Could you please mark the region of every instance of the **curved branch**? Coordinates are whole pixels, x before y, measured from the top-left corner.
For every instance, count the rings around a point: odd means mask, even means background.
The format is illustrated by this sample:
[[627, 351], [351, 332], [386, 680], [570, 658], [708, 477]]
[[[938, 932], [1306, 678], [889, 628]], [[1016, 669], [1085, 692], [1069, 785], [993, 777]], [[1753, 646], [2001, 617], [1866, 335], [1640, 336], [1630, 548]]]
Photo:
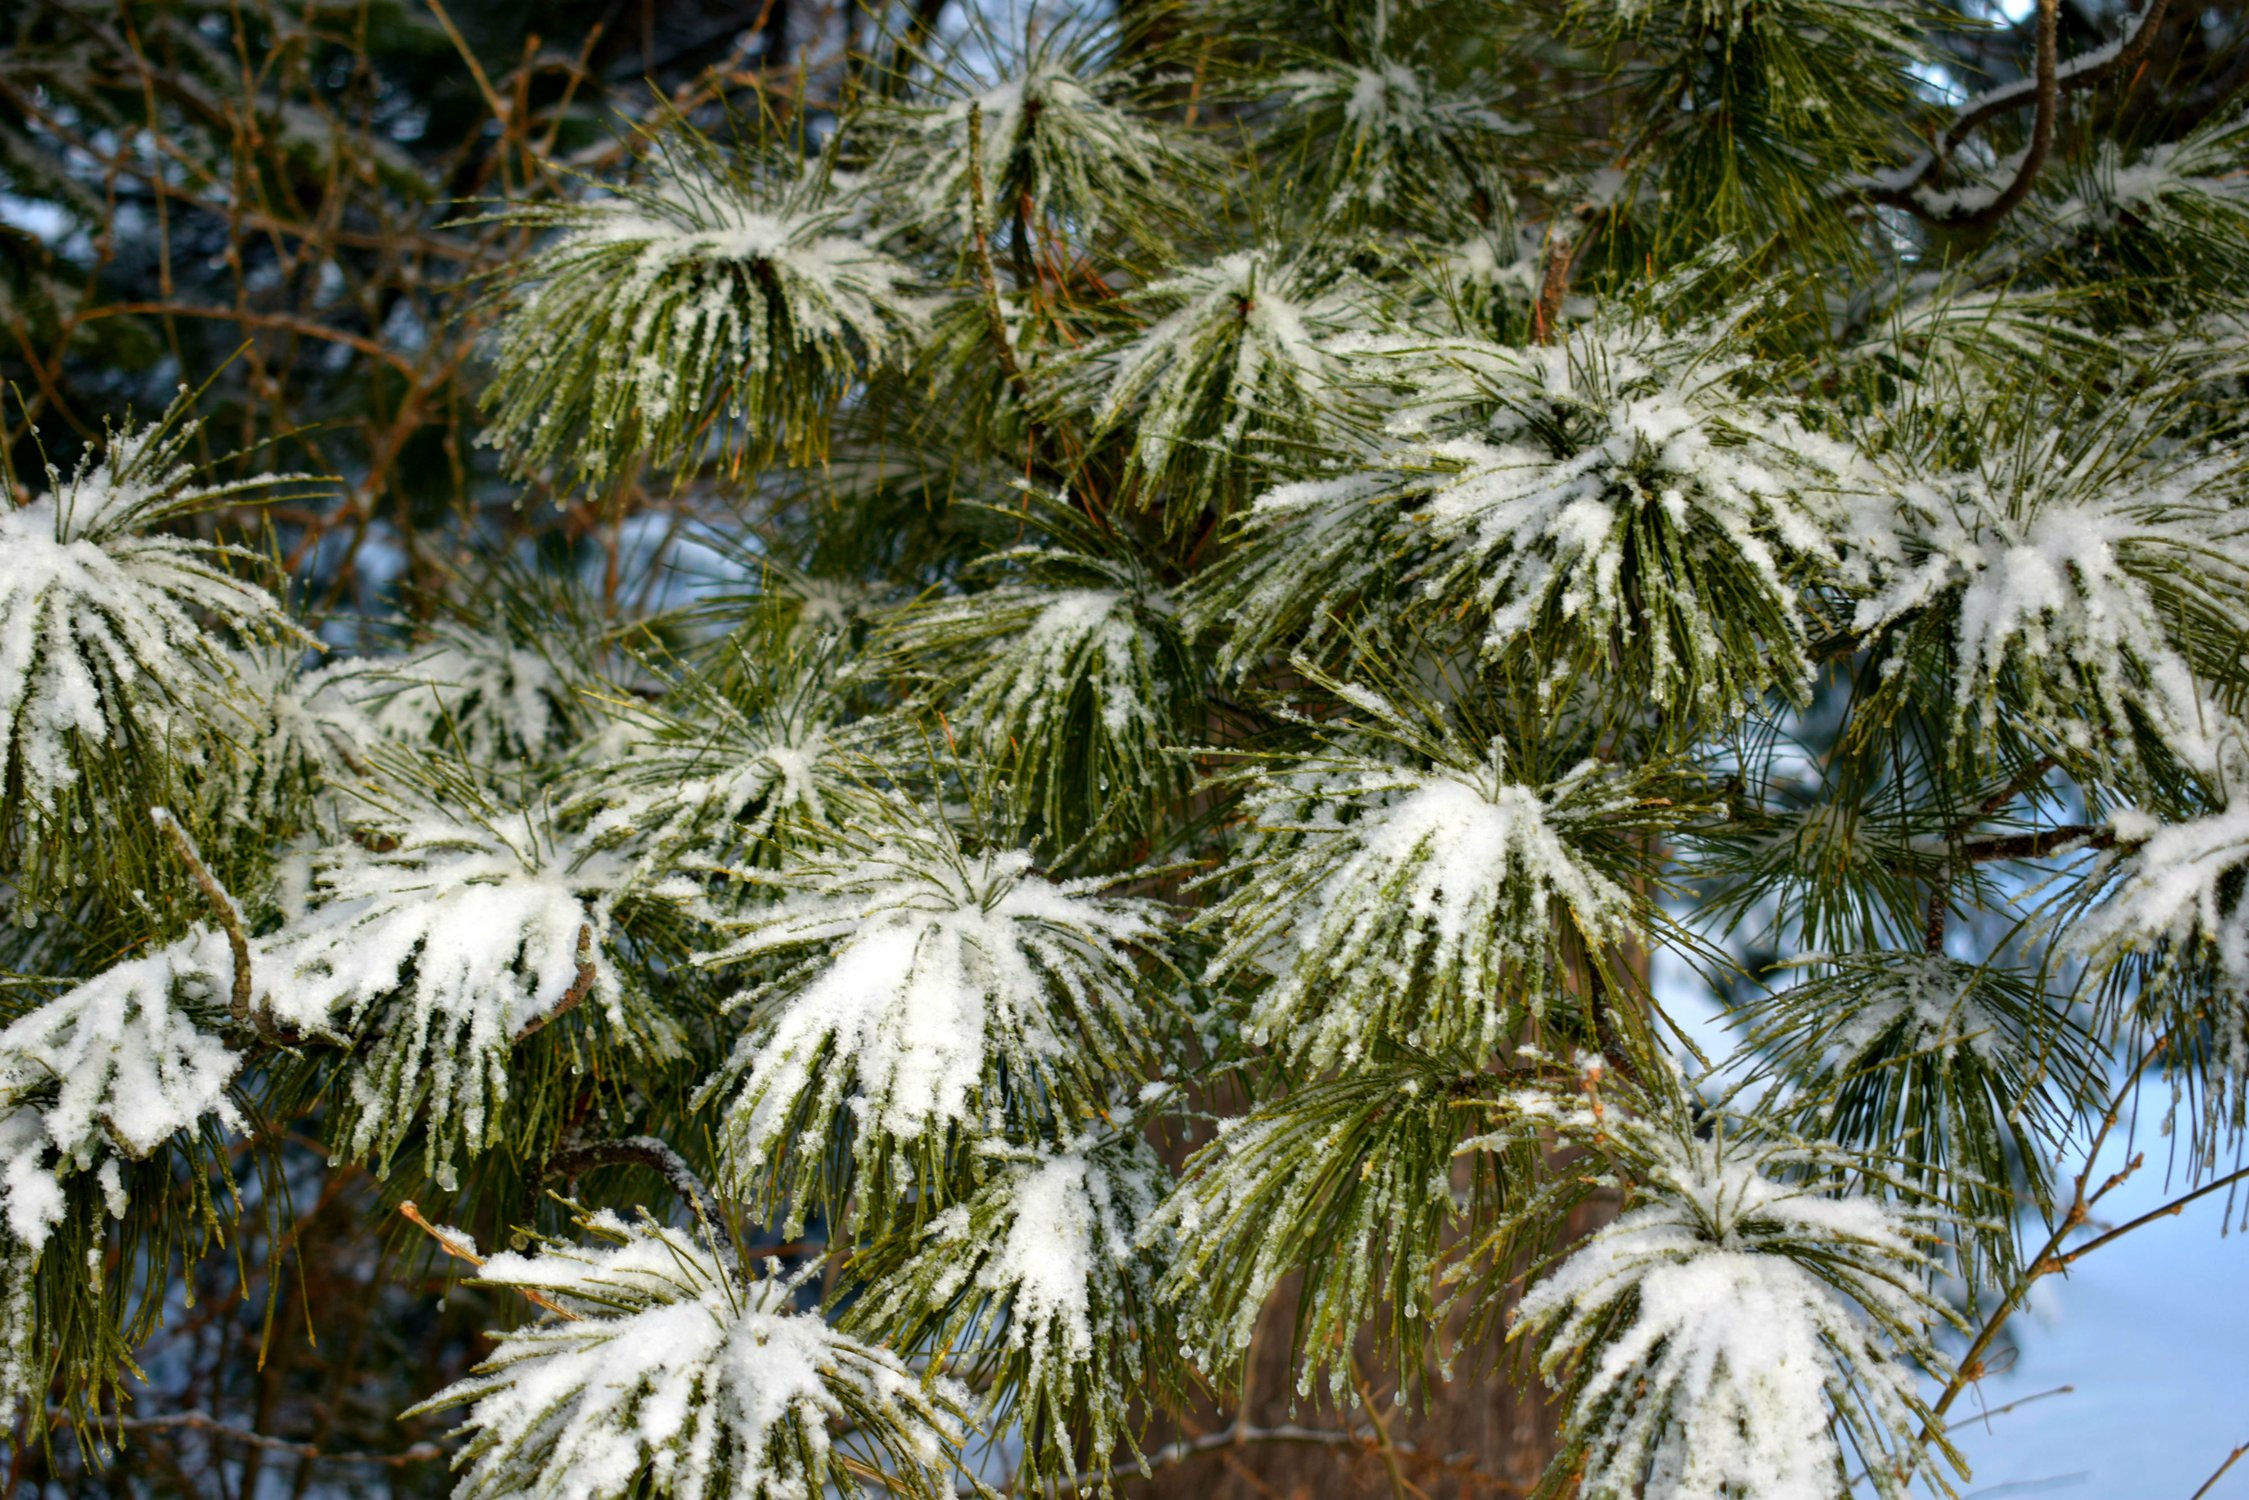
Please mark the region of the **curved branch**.
[[576, 947], [576, 970], [574, 982], [553, 1007], [525, 1022], [512, 1037], [511, 1044], [519, 1044], [549, 1024], [577, 1007], [591, 991], [598, 977], [598, 969], [592, 959], [593, 931], [590, 922], [581, 925]]
[[2031, 140], [2012, 180], [1995, 200], [1956, 221], [1961, 227], [1987, 227], [2013, 210], [2026, 196], [2051, 151], [2059, 106], [2058, 55], [2059, 0], [2039, 0], [2035, 66], [2035, 114]]
[[678, 1152], [656, 1137], [642, 1135], [563, 1148], [548, 1156], [540, 1175], [546, 1178], [573, 1177], [602, 1166], [637, 1165], [656, 1171], [695, 1214], [721, 1263], [738, 1284], [746, 1279], [736, 1246], [722, 1216], [717, 1198]]
[[[2040, 4], [2037, 67], [2032, 76], [1997, 87], [1962, 105], [1934, 145], [1905, 167], [1855, 185], [1867, 200], [1904, 209], [1921, 217], [1948, 224], [1989, 224], [2020, 201], [2020, 192], [2002, 208], [1990, 205], [1968, 220], [1933, 212], [1920, 193], [1925, 183], [1985, 123], [2030, 104], [2049, 112], [2063, 95], [2086, 91], [2134, 70], [2150, 49], [2170, 0], [2150, 0], [2145, 9], [2131, 20], [2125, 33], [2115, 41], [2072, 58], [2067, 64], [2058, 62], [2058, 5]], [[2037, 167], [2032, 165], [2027, 174], [2018, 168], [2017, 181], [2025, 194]], [[2041, 166], [2045, 152], [2035, 153]]]

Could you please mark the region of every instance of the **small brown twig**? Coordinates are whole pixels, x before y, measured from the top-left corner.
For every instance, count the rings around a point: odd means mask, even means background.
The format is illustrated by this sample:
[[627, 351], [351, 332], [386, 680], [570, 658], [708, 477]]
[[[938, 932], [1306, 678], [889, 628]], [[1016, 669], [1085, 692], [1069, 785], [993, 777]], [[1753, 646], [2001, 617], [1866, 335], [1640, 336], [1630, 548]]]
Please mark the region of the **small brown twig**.
[[[410, 1200], [399, 1204], [399, 1213], [432, 1238], [446, 1255], [464, 1261], [479, 1270], [487, 1263], [484, 1258], [440, 1228], [430, 1223], [421, 1213], [415, 1203]], [[514, 1287], [525, 1299], [568, 1321], [581, 1321], [579, 1315], [532, 1288]]]
[[518, 1044], [577, 1007], [592, 990], [598, 978], [598, 968], [593, 959], [594, 936], [591, 923], [581, 924], [576, 949], [576, 971], [574, 982], [553, 1007], [524, 1023], [513, 1036], [511, 1044]]
[[968, 168], [972, 246], [983, 307], [1001, 368], [1023, 404], [1027, 423], [1030, 419], [1031, 392], [1026, 377], [1016, 357], [999, 293], [996, 271], [990, 250], [982, 168], [983, 119], [980, 104], [971, 102], [968, 114]]
[[[187, 1429], [229, 1441], [320, 1462], [402, 1466], [444, 1458], [446, 1450], [435, 1442], [420, 1442], [394, 1453], [325, 1450], [313, 1443], [291, 1440], [223, 1423], [205, 1412], [189, 1411], [149, 1417], [114, 1417], [101, 1420], [100, 1427], [124, 1432]], [[47, 1415], [50, 1426], [59, 1427], [68, 1423], [71, 1415], [65, 1410], [50, 1410]]]
[[171, 842], [215, 912], [227, 937], [233, 961], [233, 979], [229, 1013], [237, 1025], [256, 1024], [261, 1034], [271, 1035], [268, 1022], [253, 1013], [251, 956], [243, 921], [235, 902], [207, 867], [184, 827], [168, 809], [158, 806], [149, 810], [152, 820]]
[[1994, 223], [2014, 209], [2025, 198], [2049, 154], [2054, 138], [2059, 105], [2058, 58], [2059, 0], [2039, 0], [2035, 57], [2035, 113], [2031, 138], [2013, 179], [1995, 200], [1951, 222], [1967, 228], [1980, 228]]

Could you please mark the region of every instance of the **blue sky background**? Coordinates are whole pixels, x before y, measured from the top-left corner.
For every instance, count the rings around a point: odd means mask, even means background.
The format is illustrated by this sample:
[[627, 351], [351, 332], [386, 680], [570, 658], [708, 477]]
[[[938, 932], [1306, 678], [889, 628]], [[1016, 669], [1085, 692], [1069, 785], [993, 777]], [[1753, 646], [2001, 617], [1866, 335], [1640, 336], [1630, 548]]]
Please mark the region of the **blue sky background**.
[[[1983, 1382], [1982, 1397], [1991, 1408], [2064, 1384], [2075, 1389], [1978, 1422], [1973, 1392], [1956, 1409], [1956, 1437], [1975, 1469], [1962, 1493], [1983, 1500], [2049, 1495], [2105, 1500], [2188, 1500], [2237, 1444], [2249, 1443], [2249, 1241], [2236, 1200], [2228, 1230], [2228, 1195], [2221, 1190], [2169, 1220], [2159, 1220], [2086, 1257], [2066, 1278], [2048, 1278], [2003, 1338], [2021, 1351], [2014, 1367]], [[2102, 1201], [2095, 1213], [2107, 1224], [2123, 1223], [2178, 1196], [2178, 1186], [2166, 1193], [2160, 1164], [2169, 1141], [2141, 1131], [2149, 1165]], [[2249, 1454], [2210, 1490], [2207, 1500], [2249, 1500]], [[2121, 1144], [2106, 1151], [2096, 1181], [2130, 1158]]]

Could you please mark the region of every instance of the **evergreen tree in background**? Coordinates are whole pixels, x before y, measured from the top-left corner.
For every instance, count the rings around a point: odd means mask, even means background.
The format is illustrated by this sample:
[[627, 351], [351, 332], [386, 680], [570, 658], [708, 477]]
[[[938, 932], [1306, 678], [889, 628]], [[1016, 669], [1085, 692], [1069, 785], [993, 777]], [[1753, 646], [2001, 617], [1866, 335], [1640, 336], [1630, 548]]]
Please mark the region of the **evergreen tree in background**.
[[[2170, 1133], [2179, 1196], [2240, 1183], [2249, 1078], [2249, 100], [2239, 14], [2038, 1], [2015, 23], [1910, 0], [1320, 0], [1001, 10], [780, 5], [659, 59], [652, 9], [595, 108], [605, 28], [501, 70], [492, 16], [39, 3], [0, 62], [12, 402], [0, 533], [0, 1365], [12, 1488], [125, 1483], [142, 1445], [204, 1431], [226, 1491], [399, 1488], [574, 1500], [1125, 1490], [1264, 1445], [1297, 1444], [1372, 1493], [1683, 1498], [1951, 1493], [1971, 1468], [1945, 1423], [2035, 1284], [2103, 1246], [2095, 1158], [2136, 1117]], [[1496, 1474], [1411, 1436], [1420, 1412], [1513, 1381], [1553, 1395], [1542, 1474]], [[337, 1318], [383, 1409], [336, 1372], [307, 1432], [272, 1431], [279, 1370]], [[445, 81], [387, 79], [377, 59], [457, 53]], [[245, 1427], [182, 1402], [255, 1390]], [[321, 1245], [368, 1267], [351, 1311]], [[182, 1332], [218, 1297], [216, 1359]], [[1280, 1359], [1274, 1418], [1244, 1388]], [[252, 338], [230, 364], [194, 319]]]

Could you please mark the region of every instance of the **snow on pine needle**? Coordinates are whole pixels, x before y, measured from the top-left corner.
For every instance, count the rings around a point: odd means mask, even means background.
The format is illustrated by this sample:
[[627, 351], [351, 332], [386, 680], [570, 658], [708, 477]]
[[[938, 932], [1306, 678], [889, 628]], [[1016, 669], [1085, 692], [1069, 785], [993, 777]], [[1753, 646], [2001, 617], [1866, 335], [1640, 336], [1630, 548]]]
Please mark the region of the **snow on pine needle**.
[[889, 1331], [902, 1347], [947, 1347], [986, 1399], [986, 1406], [1033, 1434], [1027, 1475], [1068, 1474], [1101, 1464], [1128, 1430], [1127, 1402], [1146, 1388], [1154, 1364], [1168, 1352], [1166, 1311], [1154, 1297], [1155, 1265], [1135, 1242], [1162, 1198], [1167, 1176], [1126, 1112], [1116, 1112], [1109, 1130], [1055, 1150], [990, 1147], [996, 1161], [980, 1185], [917, 1232], [896, 1235], [854, 1258], [853, 1272], [865, 1281], [845, 1326]]
[[1407, 216], [1430, 215], [1439, 223], [1465, 223], [1470, 205], [1502, 199], [1507, 192], [1501, 171], [1511, 139], [1528, 133], [1529, 126], [1501, 116], [1480, 90], [1442, 87], [1422, 60], [1379, 49], [1359, 62], [1320, 59], [1277, 76], [1272, 85], [1283, 97], [1291, 125], [1305, 131], [1314, 182], [1327, 193], [1327, 213], [1334, 217], [1392, 212]]
[[1263, 449], [1316, 439], [1337, 366], [1322, 341], [1356, 325], [1357, 314], [1342, 290], [1343, 280], [1308, 257], [1286, 258], [1268, 248], [1237, 251], [1149, 283], [1128, 296], [1129, 309], [1150, 320], [1138, 330], [1091, 345], [1062, 379], [1091, 404], [1094, 426], [1102, 432], [1131, 428], [1131, 469], [1150, 490], [1166, 493], [1168, 512], [1175, 520], [1227, 499], [1248, 458]]
[[12, 1021], [0, 1036], [0, 1235], [36, 1253], [66, 1214], [65, 1181], [81, 1173], [95, 1172], [111, 1213], [122, 1218], [126, 1208], [120, 1159], [145, 1159], [178, 1134], [211, 1119], [237, 1132], [246, 1128], [228, 1094], [241, 1059], [216, 1030], [225, 1017], [234, 968], [226, 936], [198, 928], [172, 943], [115, 964]]
[[2035, 973], [1918, 952], [1880, 950], [1794, 960], [1814, 972], [1804, 982], [1738, 1007], [1756, 1074], [1785, 1080], [1795, 1123], [1807, 1135], [1897, 1157], [1884, 1171], [1909, 1183], [1916, 1196], [1948, 1205], [1960, 1244], [1960, 1268], [1973, 1285], [2001, 1284], [2019, 1271], [2013, 1224], [2018, 1212], [2018, 1176], [2039, 1208], [2051, 1208], [2052, 1171], [2046, 1142], [2069, 1139], [2097, 1097], [2104, 1054], [2060, 997], [2049, 995]]
[[1888, 500], [1862, 504], [1851, 530], [1856, 543], [1844, 571], [1861, 591], [1851, 626], [1885, 648], [1885, 672], [1910, 684], [1916, 657], [1949, 674], [1955, 730], [1993, 731], [2004, 699], [2063, 750], [2129, 770], [2143, 724], [2188, 767], [2211, 769], [2233, 721], [2201, 684], [2238, 652], [2239, 622], [2249, 610], [2249, 570], [2239, 558], [2249, 522], [2228, 498], [2243, 474], [2238, 455], [2169, 454], [2151, 445], [2142, 421], [2119, 411], [2059, 407], [2034, 399], [1988, 415], [1973, 463], [1955, 467], [1936, 440], [1900, 446]]
[[1200, 155], [1184, 136], [1175, 138], [1154, 119], [1116, 101], [1136, 85], [1130, 73], [1117, 69], [1097, 35], [1069, 23], [1045, 29], [989, 86], [939, 75], [934, 88], [954, 96], [931, 103], [876, 104], [896, 140], [877, 178], [894, 180], [905, 198], [909, 223], [937, 230], [964, 247], [972, 231], [970, 113], [978, 112], [981, 158], [974, 165], [983, 193], [982, 222], [1012, 235], [1030, 230], [1040, 259], [1048, 257], [1047, 235], [1080, 237], [1104, 225], [1145, 230], [1148, 215], [1174, 213], [1182, 206], [1181, 183], [1196, 174]]
[[2249, 108], [2218, 109], [2176, 141], [2152, 143], [2129, 156], [2115, 140], [2105, 140], [2061, 184], [2067, 191], [2033, 198], [2031, 208], [2044, 219], [2047, 234], [2062, 245], [2071, 240], [2125, 242], [2158, 265], [2175, 266], [2198, 282], [2220, 286], [2249, 267], [2249, 180], [2241, 170], [2249, 152]]
[[498, 1336], [494, 1352], [471, 1374], [406, 1415], [466, 1407], [456, 1500], [538, 1495], [545, 1500], [800, 1500], [857, 1489], [855, 1473], [878, 1467], [890, 1492], [924, 1500], [951, 1495], [958, 1453], [966, 1438], [965, 1393], [943, 1376], [920, 1377], [892, 1352], [836, 1331], [817, 1314], [796, 1311], [805, 1275], [781, 1276], [777, 1264], [747, 1285], [733, 1281], [712, 1249], [679, 1230], [602, 1211], [578, 1221], [596, 1243], [582, 1247], [550, 1240], [535, 1254], [502, 1253], [484, 1262], [471, 1284], [509, 1291], [535, 1291], [567, 1313]]
[[280, 475], [227, 484], [200, 482], [185, 457], [197, 428], [175, 408], [153, 426], [108, 434], [68, 477], [49, 466], [44, 493], [0, 496], [0, 788], [41, 820], [57, 812], [58, 798], [78, 781], [85, 758], [100, 751], [123, 753], [178, 721], [192, 727], [212, 674], [224, 675], [226, 645], [232, 640], [291, 631], [275, 599], [248, 577], [261, 563], [257, 553], [160, 529], [168, 523], [233, 503], [262, 502], [296, 480]]
[[1141, 839], [1185, 788], [1186, 766], [1171, 749], [1183, 737], [1179, 705], [1192, 700], [1196, 671], [1171, 595], [1134, 561], [1044, 547], [1015, 549], [989, 557], [988, 570], [1008, 579], [994, 587], [924, 600], [887, 618], [877, 640], [886, 657], [930, 684], [953, 726], [989, 764], [1005, 768], [1017, 806], [1054, 843], [1068, 842], [1099, 828], [1113, 838]]
[[893, 821], [843, 831], [834, 849], [796, 859], [776, 877], [784, 898], [731, 919], [734, 940], [697, 961], [717, 965], [756, 964], [765, 972], [734, 1001], [748, 1021], [730, 1060], [703, 1088], [703, 1099], [724, 1096], [719, 1134], [733, 1186], [801, 1217], [819, 1200], [838, 1207], [849, 1183], [827, 1177], [835, 1131], [849, 1124], [853, 1168], [876, 1176], [861, 1202], [872, 1216], [890, 1211], [888, 1187], [906, 1188], [915, 1163], [953, 1137], [1008, 1131], [1012, 1139], [1055, 1139], [1107, 1105], [1114, 1075], [1136, 1072], [1148, 1049], [1137, 953], [1158, 937], [1153, 904], [1100, 894], [1108, 880], [1054, 880], [1036, 871], [1028, 851], [965, 845], [950, 824], [901, 808]]
[[1548, 998], [1564, 926], [1595, 948], [1622, 936], [1634, 907], [1622, 862], [1624, 831], [1666, 816], [1590, 757], [1533, 781], [1503, 736], [1468, 738], [1438, 710], [1406, 709], [1364, 687], [1334, 684], [1368, 733], [1328, 731], [1326, 749], [1244, 769], [1254, 834], [1224, 874], [1231, 887], [1208, 918], [1221, 937], [1212, 978], [1269, 978], [1250, 1005], [1248, 1035], [1315, 1070], [1357, 1063], [1385, 1041], [1421, 1050], [1492, 1048]]
[[684, 864], [758, 860], [760, 850], [826, 837], [829, 827], [872, 805], [868, 784], [877, 734], [865, 720], [847, 720], [837, 690], [841, 642], [825, 634], [777, 645], [762, 636], [734, 637], [709, 666], [665, 677], [661, 696], [645, 703], [620, 693], [609, 705], [617, 748], [583, 769], [570, 811], [593, 813], [585, 835], [588, 844], [626, 848], [655, 876]]
[[[2198, 817], [2164, 825], [2142, 813], [2124, 810], [2113, 818], [2114, 833], [2127, 852], [2107, 856], [2100, 896], [2066, 934], [2074, 952], [2090, 959], [2153, 1021], [2151, 1028], [2177, 1039], [2172, 1050], [2179, 1058], [2207, 1048], [2202, 1068], [2206, 1098], [2205, 1129], [2218, 1123], [2215, 1113], [2231, 1097], [2237, 1116], [2249, 1087], [2249, 804], [2235, 803]], [[2234, 785], [2245, 768], [2235, 761]]]
[[400, 654], [355, 658], [329, 668], [321, 685], [356, 708], [383, 734], [405, 743], [438, 747], [488, 766], [538, 760], [577, 736], [584, 717], [569, 678], [546, 653], [495, 633], [441, 626], [438, 638]]
[[1390, 425], [1404, 437], [1405, 484], [1443, 553], [1426, 568], [1430, 596], [1445, 609], [1483, 612], [1486, 653], [1544, 659], [1552, 685], [1616, 659], [1648, 680], [1655, 701], [1738, 703], [1768, 688], [1800, 690], [1804, 673], [1796, 584], [1805, 568], [1832, 558], [1839, 494], [1859, 481], [1853, 450], [1806, 430], [1785, 395], [1766, 393], [1740, 324], [1756, 309], [1745, 303], [1726, 317], [1669, 330], [1649, 314], [1607, 307], [1551, 345], [1517, 349], [1463, 342], [1399, 354], [1405, 405]]
[[[264, 945], [257, 976], [273, 1019], [302, 1031], [355, 1036], [361, 1047], [338, 1098], [340, 1150], [384, 1167], [418, 1124], [426, 1130], [430, 1175], [450, 1187], [458, 1158], [504, 1138], [499, 1108], [509, 1096], [509, 1054], [517, 1041], [583, 1002], [611, 1026], [624, 1029], [625, 997], [605, 950], [614, 902], [631, 878], [630, 864], [561, 833], [542, 809], [498, 807], [482, 802], [464, 774], [416, 786], [407, 774], [391, 778], [406, 789], [362, 814], [359, 829], [310, 855], [306, 901]], [[639, 1044], [661, 1052], [667, 1033], [636, 1027]]]
[[770, 153], [745, 167], [690, 131], [678, 130], [651, 141], [657, 169], [650, 185], [619, 185], [604, 199], [516, 210], [510, 220], [557, 236], [510, 274], [490, 395], [488, 439], [530, 465], [566, 459], [594, 479], [640, 456], [663, 467], [688, 464], [709, 446], [813, 451], [833, 404], [869, 370], [904, 363], [924, 324], [925, 308], [909, 293], [906, 268], [838, 230], [850, 211], [822, 174]]
[[[1738, 1494], [1769, 1500], [1833, 1500], [1850, 1492], [1850, 1474], [1863, 1468], [1878, 1494], [1901, 1497], [1925, 1461], [1918, 1435], [1930, 1412], [1920, 1392], [1921, 1371], [1946, 1369], [1930, 1333], [1961, 1321], [1932, 1291], [1931, 1218], [1835, 1190], [1833, 1171], [1848, 1155], [1725, 1117], [1699, 1123], [1681, 1106], [1638, 1116], [1618, 1106], [1577, 1126], [1630, 1185], [1625, 1210], [1545, 1272], [1525, 1291], [1511, 1335], [1536, 1345], [1542, 1376], [1564, 1395], [1563, 1457], [1549, 1473], [1551, 1484], [1573, 1475], [1585, 1500], [1711, 1500]], [[1556, 1117], [1537, 1110], [1512, 1129], [1538, 1129]]]
[[233, 747], [226, 766], [225, 818], [242, 826], [279, 827], [312, 812], [327, 824], [339, 823], [348, 805], [347, 791], [368, 768], [367, 751], [383, 733], [355, 699], [358, 663], [319, 664], [306, 651], [267, 644], [231, 653], [226, 676], [233, 693], [223, 705], [234, 720], [222, 731]]

